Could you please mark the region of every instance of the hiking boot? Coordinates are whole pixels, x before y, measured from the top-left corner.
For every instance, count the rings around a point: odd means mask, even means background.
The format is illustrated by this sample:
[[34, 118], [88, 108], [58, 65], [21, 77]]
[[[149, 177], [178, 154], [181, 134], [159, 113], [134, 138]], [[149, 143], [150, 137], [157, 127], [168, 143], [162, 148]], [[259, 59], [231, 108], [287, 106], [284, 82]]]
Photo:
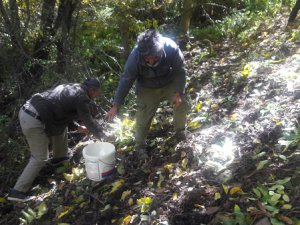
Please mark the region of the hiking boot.
[[28, 195], [28, 193], [15, 190], [16, 189], [12, 189], [9, 194], [7, 198], [8, 200], [12, 201], [21, 202], [25, 202], [35, 199], [35, 196], [32, 196]]

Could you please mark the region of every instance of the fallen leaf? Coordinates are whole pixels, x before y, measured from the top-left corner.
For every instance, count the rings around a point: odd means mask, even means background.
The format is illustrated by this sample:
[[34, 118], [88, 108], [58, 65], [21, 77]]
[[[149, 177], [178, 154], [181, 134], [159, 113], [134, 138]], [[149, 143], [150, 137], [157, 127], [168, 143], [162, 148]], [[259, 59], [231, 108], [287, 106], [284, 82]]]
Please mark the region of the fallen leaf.
[[70, 182], [74, 179], [74, 174], [71, 174], [63, 173], [65, 179]]
[[110, 192], [111, 195], [113, 193], [117, 190], [123, 185], [124, 181], [125, 180], [121, 179], [117, 181], [112, 184], [113, 186], [111, 191]]
[[128, 225], [130, 223], [131, 219], [131, 215], [128, 215], [123, 219], [122, 224], [123, 225]]
[[122, 194], [121, 199], [123, 202], [126, 198], [127, 197], [131, 194], [131, 190], [126, 190], [128, 191], [124, 191]]
[[245, 194], [241, 188], [242, 187], [236, 186], [231, 188], [229, 193], [231, 194], [229, 195], [234, 195], [236, 193], [241, 194]]

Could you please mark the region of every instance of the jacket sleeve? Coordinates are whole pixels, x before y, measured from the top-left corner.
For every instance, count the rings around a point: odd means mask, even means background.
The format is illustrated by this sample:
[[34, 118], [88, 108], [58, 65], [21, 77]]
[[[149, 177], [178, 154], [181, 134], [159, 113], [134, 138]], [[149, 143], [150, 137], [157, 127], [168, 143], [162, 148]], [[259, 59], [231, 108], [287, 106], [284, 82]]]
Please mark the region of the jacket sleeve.
[[76, 108], [78, 115], [80, 119], [86, 127], [95, 137], [99, 139], [101, 138], [102, 130], [102, 129], [98, 122], [93, 118], [92, 119], [92, 114], [91, 114], [89, 105], [90, 103], [90, 99], [87, 99], [89, 98], [83, 96], [79, 96], [78, 100], [76, 104]]
[[176, 85], [176, 91], [180, 93], [184, 93], [185, 92], [186, 78], [186, 72], [185, 68], [184, 59], [183, 55], [178, 46], [177, 48], [175, 48], [174, 56], [172, 64], [173, 69], [174, 73], [174, 81]]
[[114, 98], [114, 104], [119, 106], [123, 104], [125, 98], [128, 94], [130, 89], [137, 78], [138, 74], [138, 66], [137, 51], [134, 49], [129, 56], [125, 65], [125, 67], [120, 79]]

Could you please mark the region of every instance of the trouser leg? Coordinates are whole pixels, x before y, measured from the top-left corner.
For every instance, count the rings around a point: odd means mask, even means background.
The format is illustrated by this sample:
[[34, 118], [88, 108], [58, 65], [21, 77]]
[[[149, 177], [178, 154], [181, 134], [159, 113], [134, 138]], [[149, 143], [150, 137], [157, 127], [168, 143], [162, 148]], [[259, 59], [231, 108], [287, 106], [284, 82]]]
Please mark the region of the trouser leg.
[[[190, 102], [188, 97], [185, 93], [182, 97], [182, 104], [178, 107], [173, 106], [173, 118], [174, 130], [176, 131], [180, 131], [185, 129], [187, 117], [188, 110], [190, 109]], [[175, 83], [172, 83], [165, 87], [164, 92], [165, 90], [165, 95], [168, 101], [172, 104], [172, 101], [175, 94]]]
[[61, 135], [53, 136], [51, 138], [51, 142], [53, 154], [53, 158], [55, 158], [66, 157], [68, 154], [67, 130], [68, 130], [67, 127]]
[[136, 144], [135, 142], [136, 147], [141, 147], [145, 145], [145, 141], [150, 127], [151, 123], [156, 111], [161, 100], [161, 89], [141, 88], [137, 96], [137, 106], [136, 121], [135, 140]]
[[27, 165], [18, 179], [17, 182], [14, 187], [15, 190], [25, 192], [29, 191], [31, 187], [33, 182], [42, 168], [44, 167], [48, 159], [49, 155], [48, 147], [49, 143], [49, 139], [44, 130], [44, 128], [40, 127], [36, 127], [38, 128], [32, 128], [24, 130], [23, 131], [24, 135], [25, 135], [30, 148], [31, 156], [29, 161]]

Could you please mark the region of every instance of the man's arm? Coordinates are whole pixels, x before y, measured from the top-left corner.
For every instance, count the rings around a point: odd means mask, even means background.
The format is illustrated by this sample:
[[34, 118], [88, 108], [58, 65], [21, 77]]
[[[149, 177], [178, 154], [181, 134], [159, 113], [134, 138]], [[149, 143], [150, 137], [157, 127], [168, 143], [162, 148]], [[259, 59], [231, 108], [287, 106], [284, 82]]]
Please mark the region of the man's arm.
[[98, 122], [93, 118], [91, 114], [89, 105], [90, 101], [88, 98], [80, 97], [76, 103], [76, 108], [78, 115], [80, 119], [91, 134], [92, 133], [96, 138], [101, 139], [102, 129]]
[[138, 74], [138, 63], [137, 54], [138, 54], [135, 49], [134, 49], [129, 56], [125, 65], [124, 71], [121, 76], [120, 79], [119, 84], [116, 91], [113, 103], [113, 105], [105, 117], [109, 119], [107, 120], [112, 120], [115, 116], [117, 113], [119, 108], [123, 103], [125, 98], [128, 94], [130, 89], [137, 78]]
[[175, 53], [173, 59], [172, 65], [174, 73], [175, 78], [174, 81], [176, 85], [176, 93], [183, 95], [185, 91], [186, 79], [186, 72], [184, 62], [184, 58], [182, 53], [180, 49], [178, 47], [175, 49]]

